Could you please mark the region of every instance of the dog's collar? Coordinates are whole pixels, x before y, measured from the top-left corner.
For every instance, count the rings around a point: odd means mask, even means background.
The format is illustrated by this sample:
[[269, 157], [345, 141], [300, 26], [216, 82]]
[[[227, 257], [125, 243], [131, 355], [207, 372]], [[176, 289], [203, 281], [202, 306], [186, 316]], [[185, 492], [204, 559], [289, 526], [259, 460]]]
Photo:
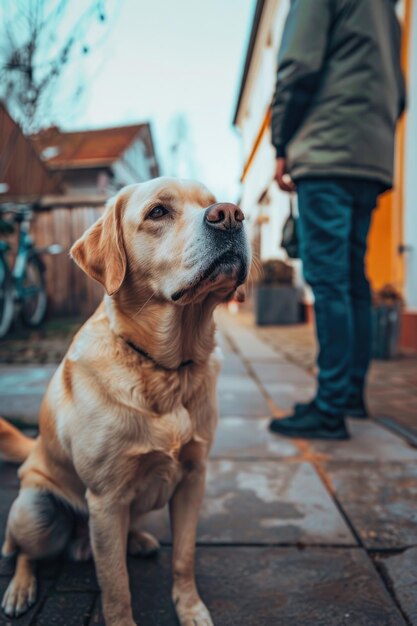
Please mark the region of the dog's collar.
[[182, 368], [193, 364], [193, 361], [191, 359], [181, 362], [178, 367], [171, 368], [161, 364], [157, 361], [147, 352], [129, 340], [125, 338], [121, 337], [126, 344], [133, 350], [151, 362], [157, 367], [166, 371], [173, 372], [177, 371]]

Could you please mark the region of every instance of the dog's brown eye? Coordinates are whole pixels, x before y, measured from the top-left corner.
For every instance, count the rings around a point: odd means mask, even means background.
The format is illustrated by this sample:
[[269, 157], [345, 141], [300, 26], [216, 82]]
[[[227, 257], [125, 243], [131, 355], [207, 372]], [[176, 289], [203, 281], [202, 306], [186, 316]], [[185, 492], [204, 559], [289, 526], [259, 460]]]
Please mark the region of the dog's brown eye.
[[154, 220], [158, 219], [162, 217], [168, 213], [168, 211], [165, 207], [161, 205], [156, 205], [150, 212], [147, 217], [147, 219], [151, 219]]

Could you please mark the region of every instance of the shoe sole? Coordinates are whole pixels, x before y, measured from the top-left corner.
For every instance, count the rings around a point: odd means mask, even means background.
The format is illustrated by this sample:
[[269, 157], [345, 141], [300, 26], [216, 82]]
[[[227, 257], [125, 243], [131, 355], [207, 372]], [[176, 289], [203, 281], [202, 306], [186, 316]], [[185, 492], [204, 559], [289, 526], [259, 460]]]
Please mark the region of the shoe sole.
[[347, 417], [364, 420], [365, 419], [369, 419], [369, 415], [361, 413], [355, 413], [353, 410], [352, 412], [348, 412], [346, 413]]
[[298, 432], [290, 431], [283, 432], [283, 431], [272, 429], [274, 428], [269, 427], [269, 430], [274, 434], [280, 435], [288, 438], [299, 439], [315, 440], [330, 441], [345, 441], [351, 438], [349, 434], [344, 432], [337, 434], [320, 434], [316, 432], [308, 431], [302, 434]]
[[[361, 412], [350, 411], [346, 410], [345, 413], [345, 417], [349, 417], [357, 419], [367, 419], [370, 417], [369, 414]], [[309, 409], [303, 408], [301, 409], [295, 409], [294, 414], [294, 416], [301, 416], [306, 413]]]

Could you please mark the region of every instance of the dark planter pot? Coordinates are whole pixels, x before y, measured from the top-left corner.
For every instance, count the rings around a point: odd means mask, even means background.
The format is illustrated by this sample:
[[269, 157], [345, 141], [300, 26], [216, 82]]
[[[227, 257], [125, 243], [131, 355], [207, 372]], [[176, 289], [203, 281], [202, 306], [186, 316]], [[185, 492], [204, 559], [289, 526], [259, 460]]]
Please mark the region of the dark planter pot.
[[401, 305], [380, 305], [372, 309], [372, 356], [376, 359], [390, 359], [395, 358], [398, 354], [399, 348], [401, 313]]
[[256, 321], [257, 325], [297, 324], [300, 320], [299, 293], [297, 287], [283, 285], [281, 286], [270, 286], [258, 286], [256, 293]]

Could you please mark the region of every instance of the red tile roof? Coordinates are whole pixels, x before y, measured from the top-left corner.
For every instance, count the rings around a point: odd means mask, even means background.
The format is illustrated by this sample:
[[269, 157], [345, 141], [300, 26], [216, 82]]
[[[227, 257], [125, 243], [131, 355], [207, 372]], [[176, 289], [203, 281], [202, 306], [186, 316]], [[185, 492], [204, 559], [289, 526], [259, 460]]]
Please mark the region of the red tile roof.
[[[56, 126], [41, 131], [36, 135], [32, 136], [32, 140], [40, 155], [44, 154], [45, 161], [50, 169], [62, 169], [98, 167], [110, 165], [120, 158], [125, 151], [138, 135], [142, 135], [148, 150], [153, 154], [153, 148], [149, 124], [140, 124], [95, 130], [68, 132], [62, 132]], [[52, 153], [49, 160], [44, 152], [47, 148], [56, 150], [56, 155]]]

